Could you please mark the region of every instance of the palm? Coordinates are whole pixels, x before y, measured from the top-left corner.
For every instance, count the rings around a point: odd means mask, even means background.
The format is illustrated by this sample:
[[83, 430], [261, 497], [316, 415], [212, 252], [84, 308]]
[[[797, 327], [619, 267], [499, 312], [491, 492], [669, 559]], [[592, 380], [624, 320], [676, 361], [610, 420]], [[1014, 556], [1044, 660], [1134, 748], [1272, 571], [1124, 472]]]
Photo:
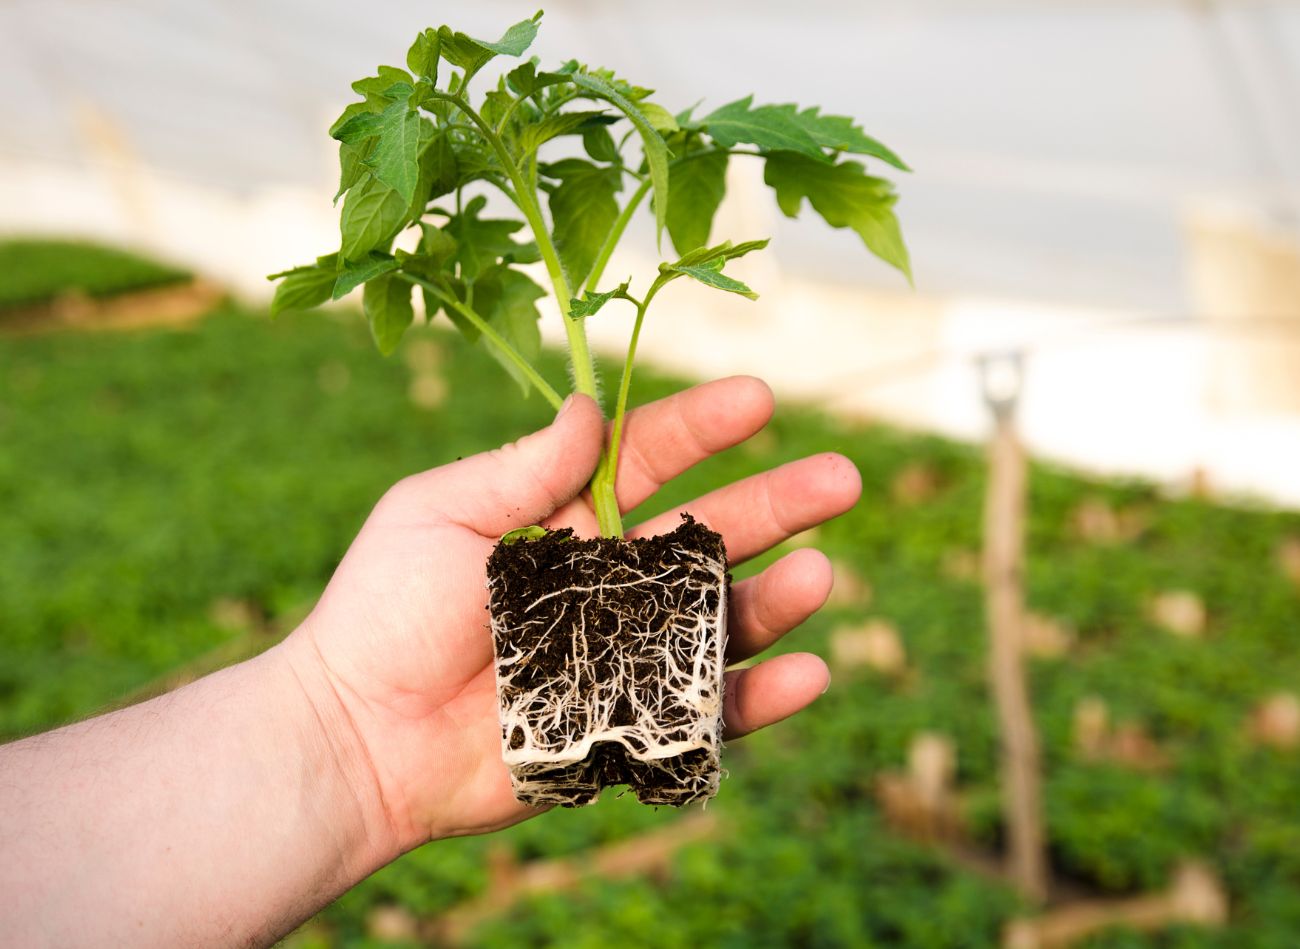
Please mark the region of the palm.
[[[417, 839], [485, 831], [516, 822], [533, 812], [514, 800], [500, 756], [491, 645], [486, 618], [485, 561], [502, 532], [534, 521], [592, 536], [596, 531], [595, 513], [578, 493], [595, 464], [602, 430], [593, 404], [579, 403], [564, 424], [576, 427], [576, 446], [540, 463], [529, 453], [552, 429], [517, 444], [407, 479], [389, 492], [370, 516], [305, 627], [329, 670], [367, 750], [399, 834]], [[688, 391], [630, 413], [619, 472], [619, 501], [624, 509], [637, 505], [668, 480], [705, 457], [753, 435], [771, 416], [770, 392], [755, 380], [729, 379]], [[696, 517], [723, 533], [734, 564], [852, 505], [859, 491], [856, 472], [839, 456], [822, 456], [785, 466], [714, 492], [687, 506]], [[801, 550], [735, 587], [729, 653], [734, 661], [761, 651], [821, 605], [830, 589], [830, 572], [824, 556]], [[816, 657], [795, 654], [755, 666], [729, 682], [726, 714], [729, 737], [775, 722], [812, 701], [825, 685], [825, 667]], [[628, 536], [661, 533], [678, 520], [675, 510], [637, 527]], [[755, 509], [770, 511], [768, 520], [752, 516]]]

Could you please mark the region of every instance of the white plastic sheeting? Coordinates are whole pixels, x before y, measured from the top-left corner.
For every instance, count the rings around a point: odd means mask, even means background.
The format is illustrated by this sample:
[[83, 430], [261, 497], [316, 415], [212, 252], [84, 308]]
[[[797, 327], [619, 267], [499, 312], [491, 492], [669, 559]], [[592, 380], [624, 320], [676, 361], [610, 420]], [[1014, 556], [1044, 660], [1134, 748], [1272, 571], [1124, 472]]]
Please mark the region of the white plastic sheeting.
[[[770, 255], [744, 272], [765, 299], [755, 306], [679, 288], [646, 330], [645, 354], [690, 372], [751, 371], [771, 377], [778, 388], [956, 433], [977, 434], [982, 423], [969, 356], [988, 346], [1034, 345], [1024, 414], [1030, 445], [1077, 463], [1179, 480], [1199, 466], [1221, 485], [1300, 502], [1299, 457], [1280, 457], [1300, 432], [1291, 416], [1213, 413], [1205, 398], [1207, 338], [1193, 319], [1185, 223], [1189, 210], [1209, 200], [1231, 203], [1293, 228], [1300, 196], [1300, 4], [1284, 2], [801, 2], [589, 2], [551, 3], [535, 51], [547, 63], [574, 56], [658, 89], [656, 99], [671, 108], [725, 102], [752, 92], [759, 101], [796, 101], [855, 116], [914, 165], [915, 175], [900, 177], [900, 212], [914, 257], [919, 294], [892, 296], [902, 280], [866, 255], [854, 235], [780, 217], [753, 170], [737, 166], [716, 235], [722, 237], [774, 236]], [[268, 290], [261, 274], [332, 249], [334, 154], [324, 130], [350, 96], [347, 84], [382, 62], [399, 62], [418, 28], [445, 21], [475, 35], [492, 36], [535, 6], [506, 2], [345, 4], [336, 0], [86, 2], [82, 0], [5, 0], [0, 15], [0, 231], [78, 232], [130, 241], [203, 269], [250, 295]], [[621, 277], [653, 265], [649, 227], [641, 226], [608, 273]], [[603, 314], [596, 341], [612, 347], [626, 327]], [[1067, 324], [1076, 341], [1041, 341]]]

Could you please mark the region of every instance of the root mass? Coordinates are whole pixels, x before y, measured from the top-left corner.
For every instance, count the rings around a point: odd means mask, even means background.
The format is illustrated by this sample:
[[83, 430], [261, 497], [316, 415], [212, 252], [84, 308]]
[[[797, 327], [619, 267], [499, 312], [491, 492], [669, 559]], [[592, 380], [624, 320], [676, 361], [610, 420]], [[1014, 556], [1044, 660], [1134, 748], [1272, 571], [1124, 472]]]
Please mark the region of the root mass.
[[682, 525], [669, 534], [647, 539], [577, 539], [567, 530], [496, 548], [487, 565], [503, 753], [517, 798], [526, 803], [577, 806], [595, 801], [604, 786], [628, 784], [642, 803], [679, 805], [712, 797], [718, 787], [727, 596], [730, 586], [722, 537], [685, 515]]

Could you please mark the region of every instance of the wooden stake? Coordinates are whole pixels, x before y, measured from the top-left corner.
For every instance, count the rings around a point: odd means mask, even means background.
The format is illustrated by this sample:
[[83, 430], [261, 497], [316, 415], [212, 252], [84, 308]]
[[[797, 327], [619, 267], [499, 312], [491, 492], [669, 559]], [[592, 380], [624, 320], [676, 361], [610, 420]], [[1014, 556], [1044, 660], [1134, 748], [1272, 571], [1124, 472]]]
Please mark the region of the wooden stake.
[[1008, 874], [1014, 886], [1033, 904], [1043, 903], [1049, 886], [1041, 808], [1039, 748], [1022, 657], [1024, 612], [1022, 571], [1027, 465], [1014, 425], [1014, 410], [1020, 387], [1021, 367], [1019, 353], [1009, 357], [982, 360], [980, 365], [985, 397], [995, 423], [989, 450], [989, 471], [984, 524], [984, 566], [987, 624], [990, 632], [989, 675], [997, 712], [1000, 736], [1002, 805], [1008, 840]]

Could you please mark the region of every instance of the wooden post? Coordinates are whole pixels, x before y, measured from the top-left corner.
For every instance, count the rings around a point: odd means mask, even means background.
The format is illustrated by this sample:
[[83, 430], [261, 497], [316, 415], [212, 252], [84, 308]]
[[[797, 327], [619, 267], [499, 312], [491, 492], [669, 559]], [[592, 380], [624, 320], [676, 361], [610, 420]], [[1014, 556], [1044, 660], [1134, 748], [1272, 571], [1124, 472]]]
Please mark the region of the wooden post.
[[989, 467], [984, 526], [984, 573], [986, 589], [986, 617], [990, 635], [989, 676], [997, 711], [1001, 753], [1001, 794], [1008, 844], [1007, 857], [1009, 878], [1025, 898], [1035, 904], [1042, 903], [1047, 895], [1048, 877], [1041, 809], [1039, 748], [1022, 656], [1024, 611], [1022, 582], [1023, 532], [1027, 471], [1026, 459], [1015, 430], [1014, 415], [1022, 379], [1022, 359], [1019, 353], [981, 358], [979, 365], [984, 397], [995, 423], [989, 449]]

